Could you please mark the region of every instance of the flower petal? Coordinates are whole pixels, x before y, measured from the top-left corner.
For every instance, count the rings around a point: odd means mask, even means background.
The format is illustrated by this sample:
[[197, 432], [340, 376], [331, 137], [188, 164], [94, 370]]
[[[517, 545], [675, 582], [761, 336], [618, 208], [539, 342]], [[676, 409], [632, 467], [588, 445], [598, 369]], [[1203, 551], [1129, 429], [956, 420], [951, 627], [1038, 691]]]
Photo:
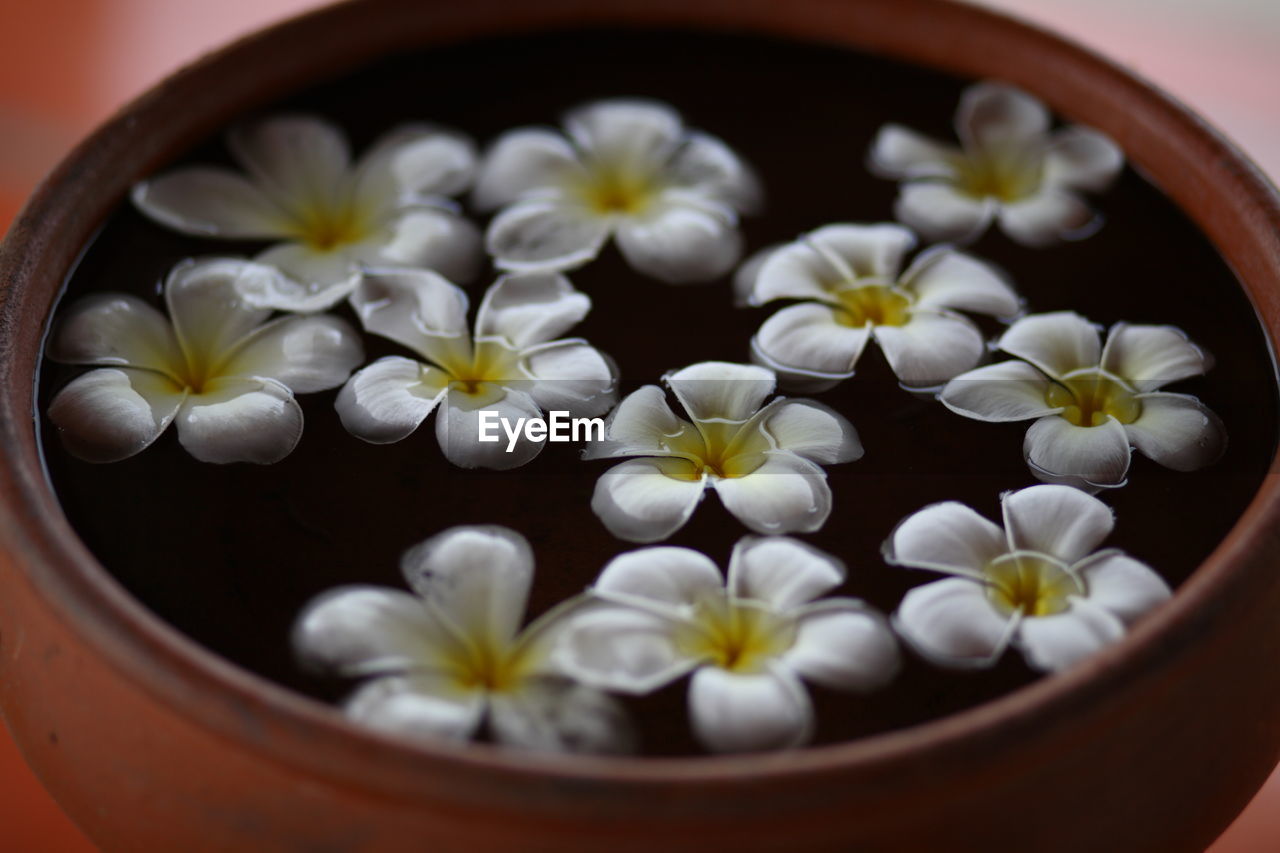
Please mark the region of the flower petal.
[[536, 380], [528, 392], [538, 405], [545, 411], [566, 411], [576, 417], [597, 417], [610, 410], [616, 401], [616, 369], [609, 359], [594, 348], [581, 341], [568, 340], [545, 345], [525, 353], [523, 360], [524, 367]]
[[401, 572], [412, 589], [453, 623], [468, 640], [477, 643], [492, 643], [491, 648], [506, 649], [517, 634], [524, 614], [534, 570], [534, 559], [528, 542], [514, 530], [494, 525], [455, 526], [414, 546], [404, 553], [400, 563]]
[[679, 611], [709, 597], [721, 598], [724, 590], [724, 581], [715, 563], [699, 551], [683, 547], [655, 546], [624, 553], [611, 560], [602, 571], [592, 588], [597, 595], [619, 603], [640, 599]]
[[997, 205], [990, 198], [978, 198], [962, 193], [951, 184], [929, 180], [904, 183], [894, 204], [894, 216], [930, 241], [947, 240], [959, 242], [969, 242], [986, 230], [996, 213]]
[[251, 305], [286, 311], [305, 313], [327, 310], [349, 295], [359, 282], [360, 276], [357, 260], [346, 247], [321, 250], [299, 242], [285, 242], [271, 247], [255, 256], [255, 262], [278, 269], [283, 274], [273, 279], [262, 277], [253, 279], [239, 289]]
[[[546, 442], [529, 440], [521, 422], [541, 417], [542, 413], [536, 402], [524, 391], [506, 388], [501, 398], [480, 406], [473, 406], [468, 394], [455, 386], [447, 390], [436, 416], [437, 440], [445, 456], [452, 464], [464, 468], [485, 468], [495, 470], [507, 470], [527, 464], [541, 452]], [[495, 413], [490, 416], [498, 425], [504, 419], [520, 433], [512, 447], [502, 428], [497, 431], [498, 441], [483, 442], [479, 441], [481, 412]]]
[[451, 351], [458, 346], [470, 346], [470, 337], [467, 325], [467, 297], [463, 291], [438, 274], [427, 270], [399, 270], [367, 273], [351, 295], [351, 304], [366, 331], [390, 339], [426, 357], [439, 356], [444, 348]]
[[216, 463], [247, 462], [270, 464], [281, 460], [291, 452], [301, 437], [303, 426], [302, 411], [286, 386], [271, 379], [227, 378], [205, 384], [204, 393], [190, 396], [176, 418], [179, 441], [198, 460]]
[[1039, 100], [1011, 86], [993, 82], [982, 82], [967, 88], [963, 94], [956, 115], [956, 129], [966, 146], [988, 151], [999, 151], [1022, 147], [1036, 141], [1047, 133], [1050, 120], [1048, 112]]
[[351, 251], [367, 266], [386, 266], [424, 268], [434, 270], [451, 281], [468, 282], [475, 278], [483, 259], [482, 238], [476, 226], [467, 219], [447, 210], [425, 205], [405, 209], [380, 232], [368, 241], [352, 247]]
[[1016, 315], [1022, 307], [1018, 296], [997, 270], [990, 265], [975, 258], [946, 246], [937, 246], [920, 254], [901, 278], [900, 284], [916, 294], [916, 307], [932, 309], [948, 308], [1007, 318]]
[[783, 662], [804, 678], [831, 688], [863, 692], [874, 690], [887, 684], [900, 668], [900, 656], [894, 635], [885, 618], [853, 599], [831, 599], [818, 604], [799, 619], [795, 642], [783, 657]]
[[726, 509], [751, 530], [765, 534], [776, 534], [796, 532], [812, 532], [821, 528], [831, 511], [831, 493], [823, 470], [811, 461], [787, 452], [770, 452], [761, 466], [745, 476], [713, 480], [713, 485]]
[[181, 351], [170, 324], [164, 315], [138, 298], [126, 294], [104, 293], [86, 296], [73, 303], [60, 319], [48, 347], [49, 357], [57, 361], [75, 364], [108, 365], [142, 367], [161, 372], [169, 372], [182, 363]]
[[1188, 339], [1184, 332], [1172, 326], [1133, 325], [1121, 322], [1114, 325], [1109, 331], [1101, 358], [1102, 368], [1122, 378], [1138, 391], [1152, 391], [1169, 383], [1205, 373], [1209, 367], [1209, 360], [1205, 353]]
[[652, 542], [665, 539], [685, 524], [702, 498], [705, 490], [704, 480], [694, 475], [694, 467], [684, 459], [636, 459], [621, 463], [605, 472], [596, 483], [591, 503], [591, 508], [614, 536], [632, 542]]
[[727, 273], [742, 256], [742, 240], [733, 217], [714, 203], [691, 204], [684, 199], [677, 201], [671, 191], [648, 215], [619, 220], [616, 237], [620, 251], [634, 269], [668, 283], [684, 283], [708, 281]]
[[625, 754], [634, 750], [635, 736], [625, 711], [617, 701], [595, 689], [561, 679], [539, 678], [530, 680], [518, 690], [493, 694], [491, 698], [490, 723], [496, 740], [503, 744], [541, 752]]
[[1007, 551], [1007, 539], [1001, 528], [962, 503], [948, 501], [930, 505], [912, 514], [899, 523], [884, 546], [884, 556], [887, 563], [972, 577], [980, 576], [987, 565]]
[[345, 321], [333, 316], [315, 315], [287, 317], [268, 323], [249, 335], [222, 369], [224, 375], [270, 378], [285, 384], [295, 393], [309, 393], [335, 387], [345, 382], [353, 370], [364, 358], [358, 333]]
[[1124, 637], [1124, 624], [1115, 616], [1085, 599], [1074, 598], [1068, 610], [1054, 615], [1023, 619], [1015, 639], [1030, 666], [1043, 671], [1060, 671]]
[[1007, 361], [977, 368], [951, 379], [942, 390], [939, 399], [947, 408], [963, 416], [990, 422], [1017, 421], [1057, 414], [1062, 408], [1050, 406], [1045, 399], [1050, 383], [1034, 366], [1022, 361]]
[[709, 361], [692, 365], [666, 375], [664, 379], [686, 411], [695, 420], [723, 419], [730, 421], [745, 421], [758, 411], [767, 397], [774, 392], [776, 381], [773, 372], [763, 367], [724, 362]]
[[475, 147], [470, 139], [457, 132], [432, 124], [409, 124], [394, 128], [376, 140], [356, 164], [355, 191], [357, 199], [374, 209], [394, 206], [402, 201], [429, 196], [454, 196], [466, 191], [475, 173], [477, 157]]
[[790, 611], [830, 591], [843, 582], [846, 576], [845, 566], [840, 560], [807, 544], [788, 537], [775, 536], [767, 537], [746, 536], [738, 540], [733, 550], [728, 569], [728, 591], [733, 598], [758, 600], [778, 612]]
[[752, 339], [753, 355], [765, 365], [776, 371], [789, 387], [795, 387], [807, 379], [815, 381], [806, 384], [806, 389], [822, 390], [852, 375], [857, 362], [871, 337], [870, 326], [852, 327], [839, 322], [836, 313], [827, 305], [815, 303], [802, 303], [781, 309], [766, 320]]
[[[840, 269], [841, 273], [852, 273], [853, 279], [877, 279], [886, 284], [894, 282], [902, 268], [903, 257], [916, 245], [916, 237], [910, 230], [895, 224], [858, 225], [854, 224], [835, 224], [822, 227], [806, 235], [801, 241], [808, 244], [817, 253], [836, 262], [833, 266]], [[845, 283], [851, 279], [841, 275]]]
[[503, 338], [518, 350], [556, 339], [582, 320], [591, 309], [591, 298], [575, 289], [567, 278], [557, 273], [529, 273], [531, 274], [501, 276], [486, 292], [477, 314], [476, 337], [498, 336]]
[[99, 368], [79, 376], [58, 392], [49, 405], [48, 417], [58, 429], [65, 447], [74, 455], [89, 462], [113, 462], [133, 456], [153, 443], [175, 417], [186, 394], [172, 382], [159, 374], [135, 369]]
[[1123, 426], [1129, 440], [1140, 452], [1160, 464], [1177, 471], [1191, 471], [1204, 467], [1217, 460], [1226, 448], [1226, 433], [1220, 419], [1196, 398], [1188, 395], [1165, 393], [1150, 393], [1137, 396], [1143, 410], [1137, 421]]
[[486, 212], [513, 203], [529, 192], [546, 187], [558, 187], [585, 174], [577, 154], [568, 141], [560, 133], [540, 128], [522, 128], [502, 134], [492, 145], [484, 156], [472, 195], [473, 204], [478, 209]]
[[1071, 192], [1046, 188], [1029, 198], [1001, 205], [998, 216], [1001, 227], [1010, 238], [1026, 246], [1037, 247], [1048, 245], [1063, 239], [1077, 239], [1090, 234], [1097, 222], [1096, 216], [1084, 201]]
[[873, 335], [898, 379], [906, 385], [917, 387], [936, 386], [977, 365], [986, 351], [985, 340], [975, 325], [960, 315], [918, 310], [912, 313], [908, 322], [901, 326], [877, 325], [872, 330]]
[[292, 644], [298, 656], [308, 664], [353, 677], [395, 673], [416, 669], [445, 669], [452, 652], [462, 648], [460, 639], [412, 595], [396, 590], [365, 586], [351, 586], [329, 590], [308, 603], [293, 625]]
[[172, 269], [165, 284], [165, 297], [176, 337], [188, 358], [199, 364], [217, 363], [270, 316], [270, 309], [252, 305], [242, 294], [244, 289], [255, 292], [270, 286], [262, 284], [263, 279], [272, 280], [279, 275], [269, 267], [247, 261], [216, 259], [181, 262]]
[[680, 140], [684, 128], [679, 114], [668, 106], [656, 101], [641, 99], [618, 98], [593, 102], [574, 109], [565, 116], [564, 125], [570, 136], [577, 145], [596, 159], [639, 165], [664, 163]]
[[335, 407], [344, 426], [350, 433], [363, 440], [377, 444], [397, 442], [414, 432], [441, 400], [449, 379], [440, 371], [413, 360], [397, 356], [387, 356], [372, 363], [352, 376], [337, 395]]
[[759, 180], [750, 168], [722, 140], [701, 132], [690, 132], [669, 163], [670, 176], [676, 185], [696, 190], [739, 211], [751, 212], [759, 208], [762, 195]]
[[1125, 554], [1114, 552], [1102, 554], [1078, 570], [1087, 587], [1089, 601], [1113, 614], [1128, 626], [1172, 596], [1167, 583], [1147, 565]]
[[530, 271], [546, 269], [570, 269], [584, 264], [597, 256], [611, 230], [610, 219], [594, 216], [584, 207], [553, 197], [534, 197], [514, 204], [498, 213], [491, 222], [485, 236], [485, 246], [499, 268], [512, 271]]
[[1101, 191], [1107, 188], [1124, 167], [1124, 154], [1116, 143], [1095, 129], [1079, 126], [1070, 126], [1054, 134], [1051, 139], [1045, 162], [1044, 181], [1049, 184], [1092, 191]]
[[376, 679], [363, 686], [345, 701], [344, 710], [347, 716], [357, 723], [385, 733], [427, 743], [443, 740], [465, 740], [471, 737], [480, 724], [486, 705], [483, 692], [460, 690], [447, 676], [425, 672], [416, 672], [403, 676], [389, 676]]
[[1033, 423], [1027, 432], [1024, 444], [1024, 455], [1037, 477], [1048, 482], [1060, 482], [1081, 487], [1104, 487], [1120, 485], [1125, 481], [1130, 461], [1130, 444], [1125, 427], [1113, 418], [1093, 427], [1079, 427], [1058, 416], [1047, 416]]
[[1097, 327], [1079, 314], [1068, 311], [1029, 315], [1017, 321], [1003, 334], [998, 343], [1001, 350], [1029, 362], [1051, 377], [1059, 378], [1074, 370], [1100, 365], [1101, 345]]
[[153, 220], [183, 233], [229, 239], [268, 239], [289, 236], [293, 231], [291, 218], [256, 186], [239, 174], [227, 169], [207, 166], [195, 166], [172, 171], [134, 185], [130, 196], [136, 207]]
[[761, 426], [775, 448], [791, 452], [821, 464], [834, 464], [852, 461], [862, 457], [863, 449], [856, 431], [849, 421], [831, 408], [815, 401], [802, 400], [780, 400], [762, 413]]
[[698, 661], [683, 654], [672, 639], [675, 623], [658, 615], [629, 607], [604, 605], [575, 614], [562, 634], [555, 650], [554, 666], [588, 685], [635, 695], [647, 694], [681, 677], [697, 665]]
[[753, 262], [758, 265], [749, 285], [744, 281], [739, 286], [748, 293], [748, 304], [759, 306], [778, 299], [796, 299], [829, 300], [833, 291], [848, 283], [845, 275], [829, 256], [821, 253], [808, 241], [803, 240], [772, 249], [767, 254], [759, 253], [748, 260], [737, 275], [745, 277], [744, 269]]
[[228, 135], [228, 144], [232, 152], [267, 196], [294, 215], [301, 215], [306, 209], [321, 206], [332, 208], [341, 194], [347, 191], [350, 153], [345, 137], [336, 126], [320, 118], [304, 115], [279, 115], [233, 128]]
[[1113, 512], [1101, 501], [1077, 489], [1061, 485], [1040, 485], [1004, 494], [1001, 501], [1004, 521], [1010, 549], [1035, 551], [1052, 556], [1069, 565], [1074, 563], [1093, 551], [1110, 533], [1114, 526]]
[[953, 177], [956, 173], [955, 164], [961, 153], [956, 147], [938, 142], [899, 125], [889, 124], [881, 127], [872, 144], [869, 154], [868, 169], [878, 176], [897, 179], [911, 179], [923, 177]]
[[703, 667], [693, 674], [689, 689], [689, 706], [692, 726], [699, 741], [711, 751], [721, 753], [792, 748], [803, 744], [812, 737], [813, 711], [807, 692], [791, 673], [784, 671], [743, 674], [728, 671], [715, 667]]
[[911, 589], [903, 598], [893, 618], [893, 623], [899, 634], [916, 652], [937, 665], [958, 668], [983, 668], [992, 666], [1003, 652], [1008, 642], [1009, 619], [1001, 616], [987, 598], [982, 584], [965, 578], [948, 578]]

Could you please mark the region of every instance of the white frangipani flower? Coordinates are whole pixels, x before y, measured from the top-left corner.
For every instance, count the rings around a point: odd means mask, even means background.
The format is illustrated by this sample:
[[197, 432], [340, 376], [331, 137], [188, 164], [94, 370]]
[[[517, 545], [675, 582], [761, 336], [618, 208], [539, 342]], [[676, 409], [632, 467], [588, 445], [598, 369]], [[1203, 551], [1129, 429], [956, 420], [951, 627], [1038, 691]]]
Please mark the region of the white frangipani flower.
[[788, 537], [744, 537], [734, 547], [725, 584], [716, 565], [699, 551], [661, 545], [624, 554], [608, 563], [590, 593], [600, 604], [570, 618], [555, 655], [561, 666], [585, 683], [632, 694], [646, 694], [692, 672], [688, 696], [690, 717], [697, 738], [711, 751], [724, 752], [789, 748], [810, 740], [815, 716], [803, 680], [842, 690], [869, 692], [891, 681], [899, 666], [898, 646], [884, 618], [855, 598], [816, 599], [844, 582], [845, 567], [833, 557]]
[[493, 526], [453, 527], [407, 551], [400, 568], [414, 595], [391, 589], [367, 586], [342, 587], [321, 595], [301, 613], [294, 627], [294, 647], [302, 660], [342, 675], [369, 679], [343, 704], [346, 716], [371, 728], [421, 741], [470, 739], [485, 721], [494, 739], [501, 744], [550, 752], [627, 752], [634, 741], [625, 713], [615, 701], [593, 688], [576, 683], [554, 665], [551, 653], [567, 616], [582, 598], [554, 608], [520, 631], [533, 576], [534, 561], [527, 540], [510, 529]]
[[1124, 166], [1123, 153], [1111, 139], [1091, 128], [1075, 125], [1050, 133], [1050, 114], [1036, 98], [1006, 85], [985, 82], [966, 88], [954, 120], [961, 147], [935, 141], [897, 125], [885, 125], [876, 137], [869, 156], [869, 169], [883, 177], [903, 180], [894, 216], [931, 240], [976, 240], [995, 219], [1010, 238], [1031, 247], [1088, 235], [1098, 222], [1078, 192], [1105, 190]]
[[595, 487], [591, 507], [614, 536], [637, 543], [665, 539], [685, 524], [708, 489], [714, 489], [727, 510], [753, 531], [762, 533], [811, 532], [821, 527], [831, 511], [831, 492], [821, 465], [852, 461], [864, 452], [852, 425], [843, 416], [814, 401], [779, 398], [764, 405], [776, 386], [773, 372], [759, 366], [705, 361], [663, 377], [691, 420], [674, 415], [660, 386], [647, 385], [627, 396], [607, 419], [604, 441], [587, 445], [584, 458], [646, 457], [621, 463], [603, 474]]
[[893, 618], [896, 629], [908, 644], [937, 664], [952, 667], [986, 667], [994, 664], [1010, 643], [1020, 650], [1030, 666], [1043, 671], [1061, 670], [1122, 637], [1128, 626], [1171, 596], [1168, 586], [1151, 568], [1115, 549], [1095, 550], [1114, 527], [1113, 512], [1097, 499], [1067, 486], [1041, 485], [1002, 495], [1003, 530], [962, 503], [946, 502], [929, 506], [903, 520], [885, 544], [885, 559], [892, 564], [944, 573], [953, 577], [914, 588], [906, 594]]
[[98, 367], [74, 379], [53, 398], [48, 413], [71, 453], [92, 462], [115, 462], [144, 450], [173, 422], [180, 442], [195, 458], [208, 462], [274, 463], [290, 453], [303, 433], [303, 414], [293, 396], [339, 386], [363, 358], [358, 333], [341, 319], [323, 315], [285, 317], [268, 322], [271, 310], [247, 304], [241, 291], [269, 287], [280, 277], [273, 268], [230, 258], [180, 262], [170, 273], [163, 289], [168, 317], [139, 298], [125, 294], [99, 293], [79, 300], [66, 311], [51, 339], [47, 354], [57, 361]]
[[1220, 420], [1194, 396], [1157, 391], [1168, 383], [1203, 374], [1211, 364], [1208, 356], [1175, 327], [1118, 323], [1111, 327], [1103, 346], [1098, 327], [1071, 311], [1026, 316], [1011, 326], [998, 342], [1000, 349], [1023, 360], [987, 365], [953, 378], [943, 389], [939, 400], [955, 413], [979, 420], [995, 422], [1035, 419], [1024, 440], [1024, 454], [1033, 472], [1041, 479], [1094, 489], [1124, 484], [1133, 447], [1160, 464], [1178, 471], [1198, 470], [1219, 458], [1227, 439]]
[[739, 212], [752, 212], [759, 203], [759, 188], [752, 172], [720, 139], [685, 128], [678, 113], [665, 104], [644, 100], [614, 99], [590, 103], [570, 112], [564, 119], [566, 136], [551, 129], [523, 128], [506, 133], [495, 142], [483, 160], [473, 197], [479, 210], [502, 209], [493, 220], [486, 235], [487, 248], [500, 268], [511, 270], [571, 269], [594, 259], [610, 236], [616, 237], [620, 251], [634, 269], [670, 283], [706, 281], [727, 272], [741, 255], [741, 239], [736, 225]]
[[865, 225], [838, 224], [822, 227], [783, 247], [773, 250], [762, 261], [745, 265], [739, 275], [738, 290], [748, 304], [759, 306], [778, 299], [804, 300], [779, 311], [764, 322], [752, 341], [753, 358], [776, 371], [786, 385], [820, 391], [852, 376], [858, 359], [870, 340], [876, 340], [895, 374], [906, 385], [921, 387], [934, 386], [978, 364], [986, 350], [983, 335], [974, 324], [954, 311], [962, 310], [1008, 318], [1020, 311], [1019, 298], [994, 269], [982, 262], [942, 245], [923, 252], [903, 271], [903, 257], [916, 243], [911, 231], [893, 224]]
[[444, 455], [460, 467], [515, 468], [535, 458], [544, 445], [521, 434], [513, 450], [507, 441], [480, 442], [480, 411], [485, 410], [516, 424], [518, 418], [539, 418], [544, 410], [564, 410], [576, 417], [602, 416], [616, 401], [615, 368], [608, 358], [581, 339], [555, 339], [589, 313], [591, 301], [557, 273], [502, 276], [486, 293], [476, 316], [474, 337], [467, 326], [467, 294], [434, 272], [417, 270], [368, 272], [350, 299], [366, 330], [409, 348], [425, 361], [389, 355], [359, 370], [341, 390], [335, 405], [344, 425], [353, 435], [373, 443], [392, 443], [409, 436], [437, 406], [436, 434]]
[[265, 306], [292, 311], [315, 311], [331, 307], [351, 292], [365, 266], [431, 268], [456, 280], [470, 280], [481, 258], [480, 235], [475, 226], [458, 215], [449, 197], [463, 192], [471, 185], [476, 159], [473, 144], [464, 136], [436, 126], [421, 124], [398, 127], [382, 137], [354, 164], [345, 136], [332, 123], [310, 116], [282, 115], [235, 128], [227, 136], [228, 147], [247, 175], [222, 166], [185, 166], [135, 185], [132, 196], [137, 207], [152, 219], [187, 234], [221, 239], [282, 241], [256, 256], [258, 262], [277, 267], [288, 277], [272, 282], [273, 288], [246, 294]]

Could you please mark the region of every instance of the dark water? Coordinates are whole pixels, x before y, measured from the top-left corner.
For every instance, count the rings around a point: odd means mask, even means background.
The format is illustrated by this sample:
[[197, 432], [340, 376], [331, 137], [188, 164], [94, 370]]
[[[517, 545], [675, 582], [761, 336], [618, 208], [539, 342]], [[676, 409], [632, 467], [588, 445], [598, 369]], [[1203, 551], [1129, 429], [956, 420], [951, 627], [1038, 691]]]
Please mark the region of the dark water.
[[[172, 430], [139, 457], [112, 465], [92, 466], [66, 456], [46, 423], [49, 471], [66, 513], [104, 565], [156, 613], [217, 653], [270, 679], [324, 699], [341, 696], [347, 686], [299, 671], [285, 642], [293, 616], [311, 596], [334, 585], [356, 582], [396, 585], [401, 551], [452, 524], [502, 522], [531, 539], [539, 564], [531, 611], [538, 612], [590, 583], [609, 558], [631, 547], [610, 537], [588, 507], [593, 484], [610, 462], [580, 463], [569, 445], [553, 445], [531, 465], [511, 472], [461, 471], [443, 461], [430, 425], [396, 446], [370, 446], [346, 434], [332, 409], [333, 391], [300, 398], [308, 423], [294, 455], [273, 467], [202, 465], [182, 451]], [[386, 129], [408, 119], [451, 124], [486, 142], [508, 127], [553, 123], [565, 109], [596, 97], [647, 95], [673, 103], [694, 126], [722, 136], [762, 173], [768, 197], [766, 212], [743, 226], [752, 251], [833, 221], [888, 221], [896, 186], [869, 176], [862, 162], [876, 129], [891, 120], [945, 139], [964, 81], [847, 51], [748, 38], [676, 34], [575, 33], [518, 41], [492, 41], [388, 59], [359, 73], [307, 91], [277, 106], [327, 115], [348, 130], [357, 151]], [[1194, 474], [1176, 474], [1136, 456], [1129, 486], [1103, 495], [1119, 516], [1113, 544], [1148, 562], [1175, 585], [1187, 577], [1229, 529], [1264, 477], [1276, 444], [1276, 387], [1265, 339], [1232, 273], [1211, 247], [1161, 194], [1130, 169], [1096, 204], [1108, 221], [1096, 237], [1046, 250], [1021, 247], [992, 230], [970, 251], [1005, 268], [1034, 312], [1071, 308], [1098, 322], [1172, 323], [1218, 357], [1210, 376], [1172, 387], [1199, 396], [1224, 419], [1231, 447], [1216, 466]], [[856, 377], [820, 397], [855, 423], [867, 452], [859, 462], [828, 468], [836, 506], [824, 530], [805, 539], [844, 558], [852, 572], [842, 592], [891, 611], [907, 589], [936, 576], [886, 566], [880, 544], [902, 517], [931, 502], [955, 498], [995, 517], [999, 492], [1034, 484], [1020, 455], [1024, 424], [994, 425], [967, 420], [901, 390], [878, 352], [870, 348]], [[594, 312], [576, 331], [616, 358], [630, 389], [697, 360], [747, 360], [749, 338], [772, 309], [735, 310], [728, 278], [703, 286], [671, 287], [631, 272], [611, 250], [570, 278], [594, 299]], [[819, 742], [837, 741], [924, 721], [988, 700], [1035, 678], [1012, 652], [990, 672], [949, 674], [910, 658], [896, 683], [871, 697], [849, 697], [815, 688]], [[260, 246], [197, 240], [166, 231], [122, 206], [91, 247], [69, 282], [69, 298], [94, 290], [128, 291], [158, 301], [159, 283], [172, 264], [191, 255], [251, 253]], [[696, 752], [685, 721], [683, 682], [635, 703], [650, 753]], [[703, 549], [723, 565], [742, 530], [711, 495], [670, 543]], [[41, 380], [41, 407], [77, 371], [49, 363]], [[219, 139], [184, 156], [187, 163], [227, 160]], [[370, 358], [395, 350], [389, 343], [368, 340]]]

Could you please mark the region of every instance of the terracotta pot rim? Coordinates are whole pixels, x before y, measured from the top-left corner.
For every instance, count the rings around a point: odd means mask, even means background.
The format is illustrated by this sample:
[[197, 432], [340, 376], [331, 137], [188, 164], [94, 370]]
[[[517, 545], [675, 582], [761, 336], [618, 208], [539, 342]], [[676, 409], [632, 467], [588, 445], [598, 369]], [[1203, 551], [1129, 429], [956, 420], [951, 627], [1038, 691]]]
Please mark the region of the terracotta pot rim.
[[[50, 176], [26, 206], [0, 250], [0, 270], [8, 286], [0, 312], [0, 447], [0, 488], [17, 502], [0, 510], [0, 568], [18, 568], [64, 621], [99, 648], [119, 673], [187, 718], [231, 741], [242, 741], [246, 713], [256, 714], [268, 735], [253, 745], [263, 756], [326, 777], [404, 791], [416, 774], [437, 773], [447, 767], [518, 776], [558, 777], [644, 784], [741, 782], [875, 766], [974, 747], [1000, 728], [1011, 735], [1030, 725], [1068, 725], [1072, 704], [1105, 696], [1115, 685], [1146, 677], [1158, 664], [1189, 644], [1204, 609], [1228, 597], [1245, 595], [1240, 556], [1257, 547], [1280, 518], [1280, 482], [1270, 474], [1230, 533], [1167, 604], [1136, 627], [1124, 641], [1065, 673], [1047, 677], [986, 704], [931, 722], [850, 742], [781, 753], [716, 757], [656, 758], [542, 757], [480, 745], [411, 745], [359, 729], [322, 704], [230, 664], [171, 627], [126, 593], [75, 537], [46, 481], [31, 420], [34, 381], [23, 371], [35, 357], [15, 351], [14, 331], [46, 295], [37, 278], [42, 255], [57, 255], [47, 239], [80, 195], [79, 182], [101, 172], [137, 123], [190, 86], [213, 77], [243, 52], [336, 21], [358, 7], [394, 7], [399, 0], [352, 0], [286, 21], [209, 56], [142, 96], [85, 141]], [[1280, 281], [1280, 196], [1240, 152], [1173, 100], [1105, 60], [1033, 27], [984, 10], [937, 0], [866, 0], [865, 6], [910, 8], [908, 14], [943, 16], [979, 35], [1051, 55], [1075, 72], [1143, 101], [1159, 119], [1159, 127], [1147, 131], [1195, 139], [1213, 158], [1204, 168], [1220, 183], [1224, 205], [1213, 211], [1226, 220], [1199, 223], [1240, 276], [1255, 305]], [[605, 25], [642, 18], [653, 26], [752, 30], [752, 13], [769, 0], [694, 4], [684, 0], [618, 0], [612, 3], [551, 0], [506, 32], [565, 29], [566, 20]], [[878, 34], [860, 47], [945, 67], [938, 55], [922, 56]], [[851, 38], [787, 32], [779, 35], [860, 46]], [[198, 128], [171, 137], [167, 150], [180, 150], [201, 134]], [[1228, 227], [1244, 234], [1229, 253], [1220, 244]], [[827, 0], [791, 0], [810, 11], [831, 6]], [[1272, 346], [1280, 337], [1280, 324], [1261, 322]], [[1050, 105], [1071, 86], [1059, 80]], [[1150, 170], [1156, 180], [1168, 178], [1167, 168]], [[469, 6], [485, 8], [492, 0], [471, 0]], [[976, 77], [974, 68], [947, 69]], [[1148, 166], [1140, 150], [1133, 161]]]

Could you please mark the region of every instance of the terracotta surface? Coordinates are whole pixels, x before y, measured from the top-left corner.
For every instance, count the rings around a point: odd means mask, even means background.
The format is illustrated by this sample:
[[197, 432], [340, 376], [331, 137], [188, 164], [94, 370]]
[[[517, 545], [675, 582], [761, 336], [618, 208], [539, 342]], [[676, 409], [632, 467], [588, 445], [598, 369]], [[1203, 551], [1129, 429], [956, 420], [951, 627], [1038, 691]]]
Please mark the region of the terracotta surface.
[[[1017, 839], [1016, 849], [1082, 848], [1070, 835], [1098, 816], [1098, 804], [1125, 801], [1123, 820], [1107, 828], [1118, 849], [1201, 849], [1275, 762], [1280, 694], [1268, 675], [1276, 669], [1279, 587], [1266, 557], [1278, 543], [1259, 526], [1280, 512], [1273, 482], [1236, 532], [1172, 606], [1121, 647], [1070, 674], [971, 713], [915, 731], [802, 756], [630, 765], [586, 761], [571, 772], [534, 773], [515, 759], [476, 750], [460, 753], [403, 750], [355, 733], [288, 695], [222, 667], [142, 614], [105, 579], [63, 526], [30, 458], [29, 377], [40, 324], [16, 321], [15, 309], [40, 318], [78, 245], [132, 179], [239, 109], [239, 90], [264, 100], [302, 80], [316, 56], [353, 63], [375, 46], [473, 31], [501, 4], [491, 0], [437, 11], [427, 34], [384, 17], [348, 17], [331, 28], [306, 24], [305, 52], [251, 44], [214, 92], [197, 71], [141, 105], [142, 123], [180, 105], [183, 118], [171, 118], [143, 138], [105, 137], [37, 199], [7, 248], [3, 272], [19, 285], [3, 307], [5, 491], [25, 504], [0, 522], [5, 552], [0, 568], [0, 699], [33, 762], [94, 837], [157, 847], [183, 828], [209, 847], [250, 841], [273, 847], [305, 839], [332, 843], [421, 838], [424, 821], [501, 847], [532, 828], [596, 850], [609, 818], [634, 819], [655, 836], [706, 845], [686, 821], [724, 841], [758, 841], [763, 798], [782, 812], [776, 824], [794, 840], [856, 830], [894, 850], [939, 821], [986, 821], [993, 797], [1000, 805], [996, 842]], [[1036, 89], [1067, 115], [1107, 128], [1174, 197], [1200, 210], [1198, 218], [1250, 285], [1275, 337], [1280, 261], [1274, 196], [1194, 123], [1105, 67], [1017, 27], [927, 2], [869, 2], [855, 6], [816, 1], [787, 3], [785, 17], [770, 3], [543, 3], [532, 9], [512, 5], [506, 23], [615, 17], [700, 22], [738, 13], [749, 27], [776, 24], [797, 36], [854, 40], [974, 75], [998, 74]], [[1082, 787], [1071, 775], [1103, 764], [1115, 771]], [[976, 21], [982, 33], [956, 40], [955, 27]], [[910, 45], [908, 20], [932, 24]], [[383, 10], [422, 8], [420, 3], [377, 2]], [[976, 829], [948, 833], [953, 839], [982, 840]], [[640, 797], [653, 815], [627, 817]], [[1133, 777], [1146, 778], [1137, 798], [1126, 787]], [[492, 808], [507, 808], [511, 821], [492, 821]], [[1196, 832], [1181, 828], [1183, 818], [1203, 821]], [[1143, 802], [1163, 802], [1167, 810], [1144, 810]], [[1050, 71], [1054, 55], [1069, 63]]]

